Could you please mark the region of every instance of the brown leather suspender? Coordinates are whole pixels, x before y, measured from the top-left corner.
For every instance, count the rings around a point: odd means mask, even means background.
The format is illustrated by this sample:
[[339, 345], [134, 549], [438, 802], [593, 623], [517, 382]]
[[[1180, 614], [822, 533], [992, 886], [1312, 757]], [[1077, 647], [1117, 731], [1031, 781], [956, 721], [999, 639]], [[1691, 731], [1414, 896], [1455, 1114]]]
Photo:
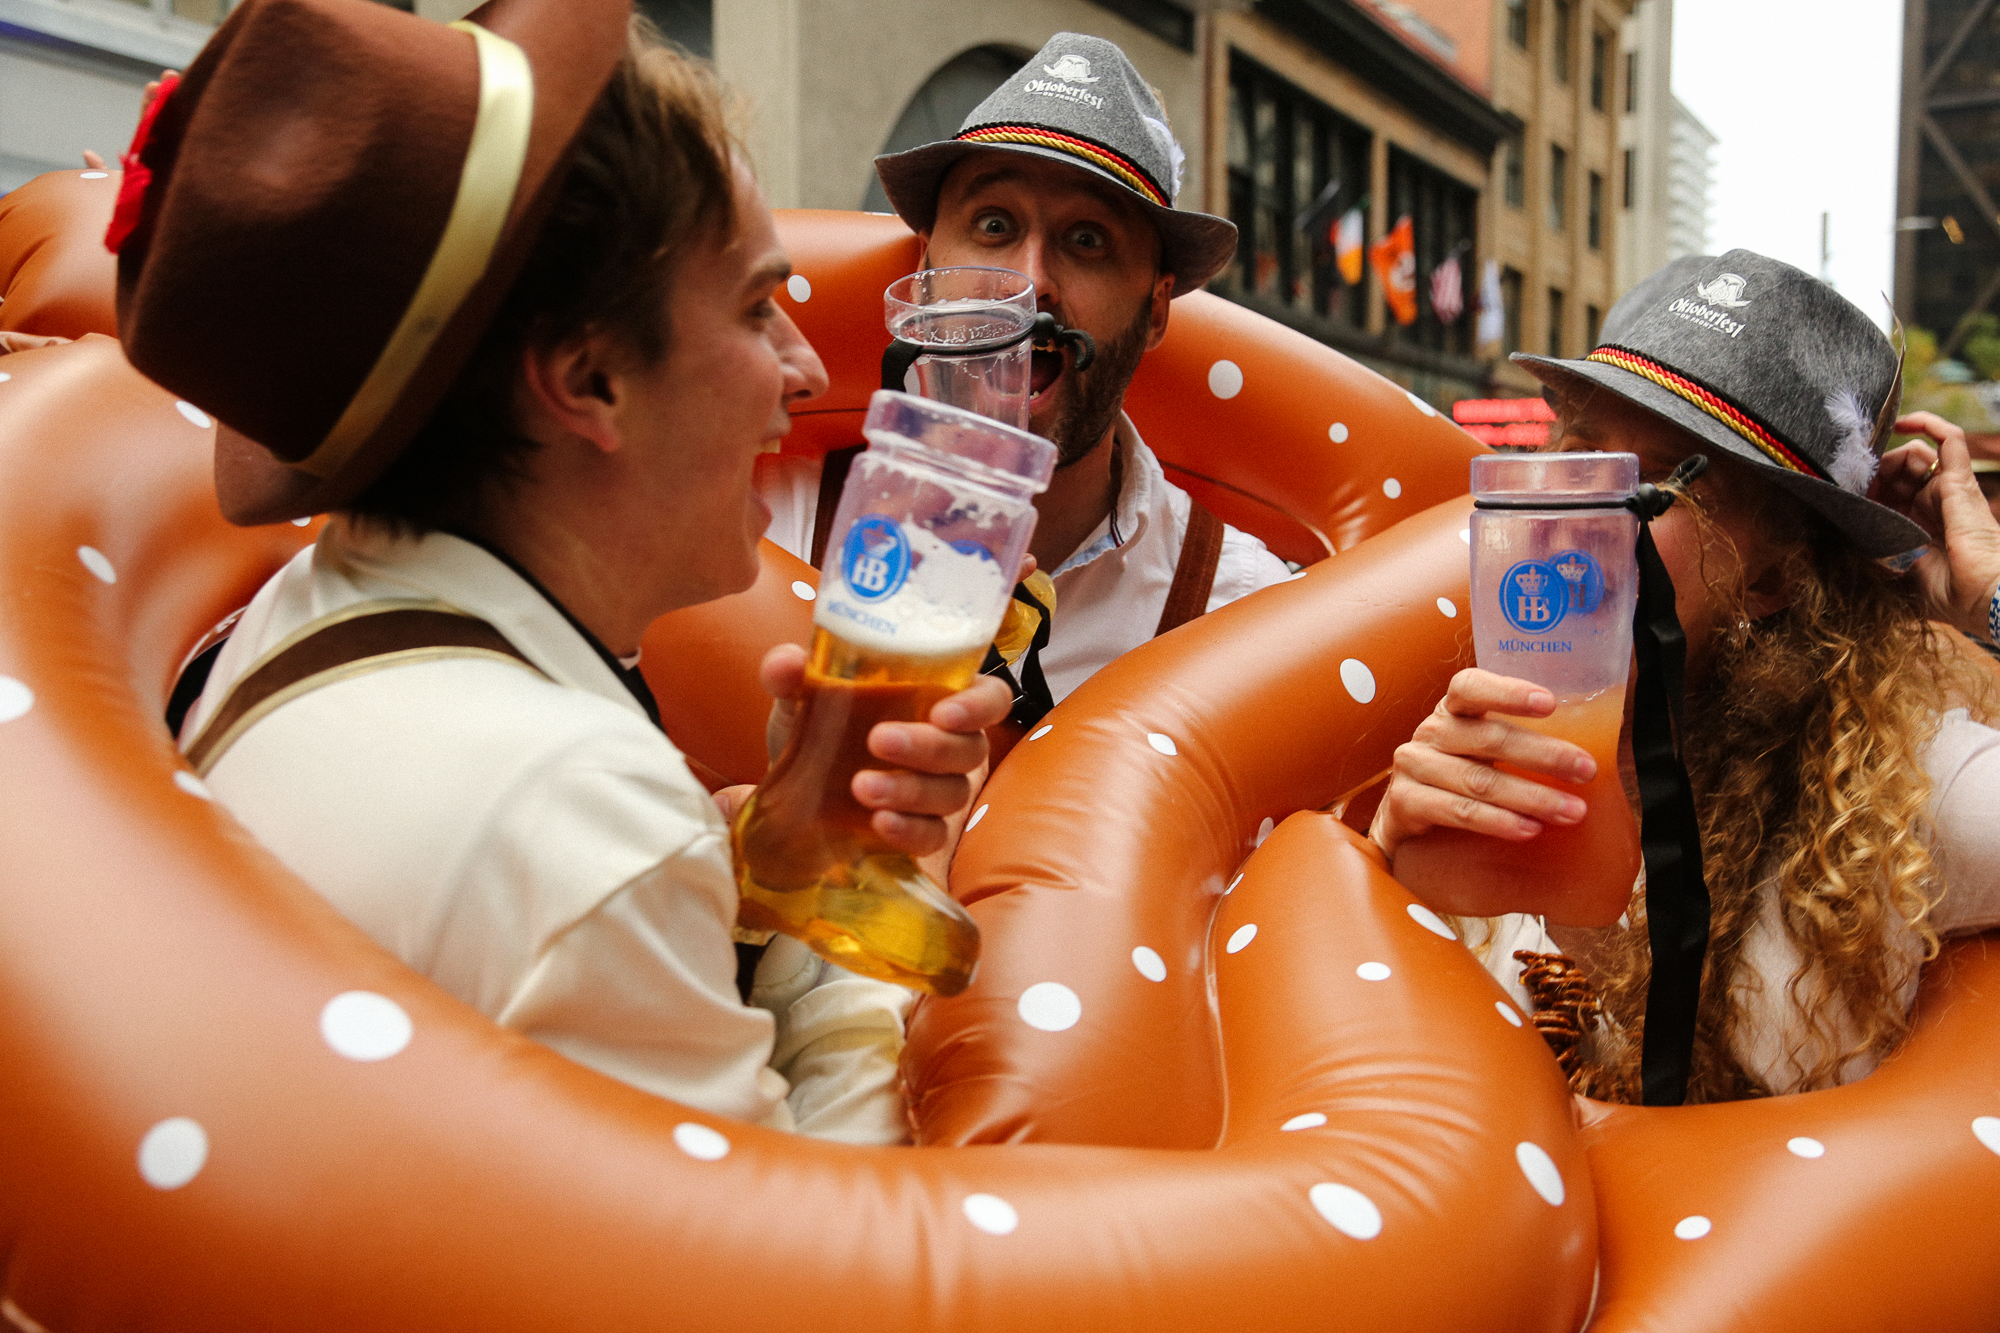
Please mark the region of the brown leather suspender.
[[186, 760], [198, 775], [206, 775], [223, 754], [249, 728], [283, 704], [326, 685], [391, 666], [448, 658], [485, 657], [508, 661], [540, 673], [526, 657], [489, 624], [439, 602], [376, 602], [360, 603], [280, 643], [237, 682], [187, 750]]

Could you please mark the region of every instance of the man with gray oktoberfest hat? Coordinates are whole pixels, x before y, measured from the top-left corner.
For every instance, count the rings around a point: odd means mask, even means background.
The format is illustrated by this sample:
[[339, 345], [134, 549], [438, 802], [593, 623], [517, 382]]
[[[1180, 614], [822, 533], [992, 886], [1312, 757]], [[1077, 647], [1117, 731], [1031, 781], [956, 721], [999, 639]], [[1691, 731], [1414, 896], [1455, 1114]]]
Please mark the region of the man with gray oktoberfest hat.
[[[1121, 409], [1139, 359], [1165, 336], [1171, 300], [1199, 287], [1234, 257], [1237, 229], [1225, 219], [1177, 207], [1184, 156], [1157, 97], [1118, 46], [1097, 37], [1061, 32], [970, 114], [955, 137], [876, 159], [877, 173], [896, 212], [925, 240], [927, 266], [984, 265], [1021, 271], [1035, 286], [1039, 309], [1090, 335], [1097, 354], [1087, 368], [1078, 365], [1073, 342], [1034, 352], [1029, 427], [1058, 445], [1058, 471], [1042, 497], [1031, 552], [1053, 579], [1052, 632], [1039, 660], [1056, 701], [1103, 665], [1158, 633], [1289, 575], [1258, 539], [1221, 524], [1170, 482]], [[815, 531], [823, 494], [837, 497], [846, 459], [837, 455], [827, 461], [776, 458], [765, 461], [763, 496], [775, 515], [768, 537], [814, 563], [827, 534]], [[1035, 581], [1039, 601], [1051, 590]]]

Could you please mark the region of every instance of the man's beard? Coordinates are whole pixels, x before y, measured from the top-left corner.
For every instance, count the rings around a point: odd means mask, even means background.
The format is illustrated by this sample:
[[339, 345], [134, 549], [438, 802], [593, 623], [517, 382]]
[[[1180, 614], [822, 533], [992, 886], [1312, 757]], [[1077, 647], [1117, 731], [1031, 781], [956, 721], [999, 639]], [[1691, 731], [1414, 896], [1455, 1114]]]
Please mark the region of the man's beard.
[[1058, 416], [1046, 435], [1058, 449], [1057, 470], [1064, 469], [1086, 458], [1105, 437], [1121, 411], [1125, 393], [1145, 351], [1151, 325], [1151, 297], [1140, 302], [1134, 320], [1117, 336], [1098, 346], [1095, 360], [1085, 372], [1065, 371], [1073, 380]]

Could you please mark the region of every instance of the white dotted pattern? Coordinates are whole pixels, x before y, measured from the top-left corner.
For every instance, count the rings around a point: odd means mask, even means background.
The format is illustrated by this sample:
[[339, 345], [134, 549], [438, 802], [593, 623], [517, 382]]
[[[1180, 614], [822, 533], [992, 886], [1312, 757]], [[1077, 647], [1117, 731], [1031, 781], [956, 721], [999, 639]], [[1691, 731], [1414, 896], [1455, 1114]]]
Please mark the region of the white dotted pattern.
[[212, 794], [205, 784], [192, 773], [185, 770], [177, 770], [174, 775], [174, 783], [183, 793], [205, 800], [213, 800]]
[[1824, 1156], [1826, 1150], [1823, 1142], [1811, 1137], [1801, 1136], [1787, 1140], [1787, 1150], [1796, 1156], [1805, 1159], [1817, 1159]]
[[1244, 376], [1240, 367], [1232, 361], [1225, 359], [1214, 362], [1208, 371], [1208, 385], [1212, 393], [1219, 399], [1232, 399], [1240, 393], [1244, 386]]
[[965, 828], [966, 833], [972, 831], [984, 817], [990, 807], [990, 804], [982, 804], [975, 811], [969, 820]]
[[795, 273], [788, 278], [786, 284], [787, 291], [793, 301], [802, 304], [808, 302], [812, 295], [812, 287], [810, 282], [804, 275]]
[[0, 383], [8, 382], [12, 378], [11, 374], [3, 372], [0, 372]]
[[1316, 1211], [1337, 1230], [1353, 1239], [1372, 1240], [1382, 1231], [1382, 1219], [1379, 1209], [1366, 1195], [1348, 1186], [1322, 1182], [1310, 1188], [1309, 1198]]
[[1341, 662], [1339, 672], [1343, 685], [1356, 702], [1364, 704], [1371, 703], [1376, 693], [1376, 682], [1371, 670], [1358, 659], [1348, 658]]
[[676, 1144], [686, 1155], [697, 1160], [710, 1162], [720, 1160], [728, 1155], [732, 1145], [725, 1135], [711, 1127], [697, 1122], [681, 1122], [675, 1126], [672, 1136]]
[[1402, 491], [1402, 485], [1398, 479], [1392, 477], [1384, 480], [1381, 488], [1386, 497], [1393, 499], [1400, 498]]
[[1406, 395], [1411, 403], [1421, 411], [1426, 417], [1435, 417], [1438, 413], [1433, 406], [1413, 392], [1406, 390]]
[[1256, 833], [1254, 845], [1261, 846], [1271, 835], [1275, 827], [1274, 818], [1266, 816], [1261, 822]]
[[1414, 902], [1407, 905], [1406, 911], [1413, 921], [1427, 930], [1445, 939], [1454, 941], [1458, 938], [1450, 926], [1431, 909], [1423, 904]]
[[212, 425], [211, 418], [199, 408], [191, 403], [183, 400], [175, 403], [177, 411], [191, 424], [201, 429], [209, 429]]
[[107, 179], [110, 173], [104, 171], [99, 171], [93, 170], [80, 173], [79, 179], [90, 180]]
[[199, 1123], [187, 1117], [174, 1117], [155, 1124], [142, 1139], [138, 1153], [138, 1168], [142, 1177], [149, 1185], [161, 1190], [177, 1189], [190, 1183], [204, 1167], [209, 1151], [208, 1135]]
[[1981, 1144], [1996, 1154], [2000, 1154], [2000, 1117], [1983, 1116], [1975, 1119], [1972, 1123], [1972, 1132]]
[[1458, 608], [1450, 598], [1440, 597], [1436, 601], [1437, 609], [1447, 618], [1456, 618], [1458, 614]]
[[1392, 970], [1387, 964], [1377, 961], [1365, 961], [1356, 968], [1357, 977], [1366, 981], [1381, 981], [1391, 978]]
[[1244, 873], [1239, 873], [1228, 885], [1224, 891], [1225, 895], [1232, 893], [1237, 886], [1241, 883], [1244, 877]]
[[1225, 945], [1225, 952], [1232, 955], [1241, 951], [1253, 941], [1258, 932], [1257, 924], [1251, 923], [1242, 926], [1232, 933]]
[[356, 990], [337, 995], [324, 1006], [319, 1023], [322, 1038], [334, 1052], [348, 1059], [360, 1062], [375, 1062], [395, 1056], [407, 1047], [413, 1035], [413, 1024], [405, 1010], [393, 1000], [378, 993]]
[[813, 585], [802, 580], [793, 580], [790, 585], [792, 593], [803, 601], [812, 602], [816, 599], [816, 590]]
[[1512, 1026], [1518, 1028], [1523, 1025], [1523, 1019], [1517, 1010], [1504, 1001], [1495, 1001], [1495, 1008], [1503, 1018]]
[[1045, 724], [1028, 735], [1027, 740], [1032, 741], [1038, 740], [1049, 733], [1053, 729], [1052, 724]]
[[93, 546], [85, 545], [77, 548], [78, 559], [89, 572], [101, 582], [107, 585], [114, 585], [117, 580], [116, 570], [108, 558], [100, 551]]
[[1533, 1142], [1523, 1141], [1516, 1145], [1515, 1153], [1517, 1164], [1537, 1194], [1552, 1206], [1562, 1206], [1566, 1196], [1565, 1184], [1558, 1168], [1546, 1151]]
[[989, 1235], [1004, 1236], [1014, 1232], [1020, 1223], [1017, 1210], [1004, 1199], [990, 1194], [977, 1193], [966, 1196], [961, 1208], [967, 1219], [975, 1228]]
[[301, 516], [290, 521], [293, 526], [301, 528], [308, 527], [312, 521], [310, 516]]
[[1045, 1032], [1061, 1032], [1073, 1027], [1081, 1018], [1081, 1000], [1072, 989], [1058, 982], [1042, 982], [1028, 987], [1017, 1001], [1017, 1010], [1022, 1020], [1030, 1026]]
[[1147, 946], [1138, 946], [1131, 952], [1131, 960], [1136, 970], [1147, 980], [1156, 983], [1164, 981], [1168, 972], [1164, 961], [1157, 951]]
[[1335, 422], [1329, 427], [1328, 434], [1330, 440], [1335, 443], [1345, 443], [1350, 437], [1349, 427], [1343, 422]]
[[1157, 752], [1166, 756], [1177, 756], [1177, 747], [1173, 739], [1161, 733], [1147, 733], [1147, 743]]
[[1321, 1127], [1327, 1123], [1326, 1114], [1318, 1112], [1308, 1112], [1292, 1117], [1280, 1126], [1281, 1131], [1292, 1132]]
[[1469, 528], [1459, 530], [1459, 536], [1460, 540], [1469, 546], [1470, 544], [1470, 535]]
[[13, 721], [27, 714], [34, 707], [35, 697], [33, 691], [24, 683], [12, 677], [0, 675], [0, 723]]
[[1697, 1240], [1706, 1236], [1712, 1231], [1712, 1222], [1708, 1217], [1701, 1215], [1690, 1215], [1677, 1222], [1673, 1230], [1676, 1237], [1683, 1240]]

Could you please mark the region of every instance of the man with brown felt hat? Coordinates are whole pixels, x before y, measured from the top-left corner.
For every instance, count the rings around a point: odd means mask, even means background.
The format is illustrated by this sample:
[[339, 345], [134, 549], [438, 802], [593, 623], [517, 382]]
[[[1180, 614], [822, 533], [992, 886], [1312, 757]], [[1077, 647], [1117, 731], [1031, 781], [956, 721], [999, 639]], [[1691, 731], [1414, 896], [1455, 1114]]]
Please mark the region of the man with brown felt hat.
[[[1039, 308], [1095, 341], [1095, 361], [1082, 368], [1074, 343], [1033, 353], [1029, 427], [1058, 446], [1058, 471], [1042, 496], [1031, 552], [1052, 578], [1053, 630], [1038, 658], [1056, 702], [1107, 662], [1163, 631], [1289, 575], [1258, 539], [1225, 526], [1172, 484], [1121, 409], [1140, 358], [1164, 337], [1172, 300], [1200, 287], [1235, 257], [1236, 228], [1226, 220], [1177, 206], [1184, 156], [1156, 95], [1118, 46], [1097, 37], [1059, 32], [1019, 71], [974, 110], [953, 138], [876, 159], [888, 200], [924, 241], [928, 266], [979, 265], [1017, 270], [1034, 282]], [[761, 485], [774, 514], [770, 538], [816, 564], [847, 459], [836, 454], [823, 469], [816, 460], [777, 459], [766, 462]]]
[[[637, 661], [640, 636], [658, 615], [748, 587], [768, 514], [753, 492], [753, 462], [788, 430], [787, 404], [823, 391], [824, 369], [770, 296], [790, 271], [770, 216], [725, 127], [714, 81], [629, 15], [629, 0], [496, 0], [449, 27], [362, 0], [246, 0], [141, 121], [108, 243], [118, 252], [120, 321], [134, 366], [218, 419], [217, 492], [232, 521], [267, 522], [333, 511], [318, 541], [266, 584], [205, 663], [211, 671], [179, 734], [190, 764], [261, 841], [386, 948], [498, 1021], [635, 1086], [717, 1113], [856, 1142], [899, 1142], [907, 1132], [894, 1072], [909, 992], [826, 967], [793, 940], [772, 947], [754, 977], [740, 976], [731, 938], [738, 904], [722, 815], [664, 734]], [[891, 763], [854, 779], [883, 836], [916, 855], [938, 851], [1008, 698], [997, 682], [981, 682], [916, 723], [879, 726], [870, 741]], [[765, 660], [773, 694], [797, 696], [804, 655], [786, 647]]]

